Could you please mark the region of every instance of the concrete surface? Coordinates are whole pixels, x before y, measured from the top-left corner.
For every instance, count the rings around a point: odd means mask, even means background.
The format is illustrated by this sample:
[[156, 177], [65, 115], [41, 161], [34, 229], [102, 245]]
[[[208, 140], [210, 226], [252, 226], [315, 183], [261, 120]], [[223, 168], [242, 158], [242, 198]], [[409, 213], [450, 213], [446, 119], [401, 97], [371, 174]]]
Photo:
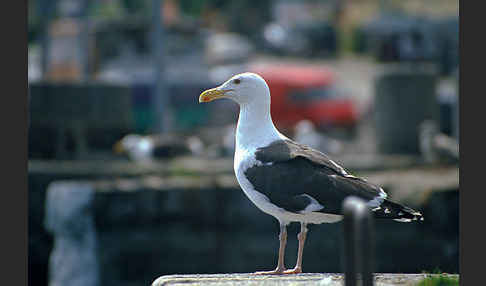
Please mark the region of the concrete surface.
[[[344, 277], [342, 274], [332, 273], [323, 274], [317, 273], [307, 273], [295, 275], [286, 275], [280, 276], [266, 275], [258, 276], [246, 273], [237, 273], [233, 274], [211, 274], [201, 275], [197, 274], [191, 275], [173, 275], [161, 276], [152, 283], [152, 286], [198, 285], [210, 285], [214, 286], [233, 285], [283, 285], [287, 286], [308, 285], [331, 286], [344, 285]], [[440, 274], [375, 274], [375, 286], [401, 285], [406, 286], [416, 285], [424, 279], [430, 276], [437, 276]], [[458, 274], [441, 274], [453, 278], [459, 278]]]

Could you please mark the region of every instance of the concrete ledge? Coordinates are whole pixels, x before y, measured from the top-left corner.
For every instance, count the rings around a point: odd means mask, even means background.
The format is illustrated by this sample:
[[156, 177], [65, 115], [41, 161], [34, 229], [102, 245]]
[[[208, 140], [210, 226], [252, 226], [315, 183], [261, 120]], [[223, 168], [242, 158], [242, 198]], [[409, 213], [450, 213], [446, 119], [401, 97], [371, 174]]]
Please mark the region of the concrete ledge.
[[[198, 175], [234, 174], [233, 167], [233, 157], [213, 158], [206, 158], [186, 156], [182, 156], [174, 159], [169, 159], [152, 162], [138, 163], [126, 160], [45, 160], [31, 159], [28, 163], [28, 169], [29, 173], [48, 173], [65, 174], [94, 175], [99, 176], [108, 175], [131, 176], [153, 174], [171, 175], [175, 174]], [[417, 156], [368, 154], [361, 155], [353, 154], [351, 155], [335, 156], [334, 160], [345, 167], [347, 170], [355, 172], [374, 172], [386, 170], [406, 170], [412, 168], [436, 168], [437, 166], [424, 164]], [[445, 167], [456, 168], [458, 166], [453, 165]]]
[[[344, 278], [343, 274], [337, 273], [329, 273], [325, 274], [315, 273], [307, 273], [295, 275], [284, 275], [280, 276], [268, 275], [259, 276], [246, 273], [237, 273], [233, 274], [205, 274], [183, 275], [171, 275], [161, 276], [152, 283], [152, 286], [181, 285], [216, 285], [220, 286], [229, 285], [272, 285], [287, 286], [308, 285], [331, 286], [339, 286], [344, 285]], [[375, 286], [382, 286], [399, 285], [408, 286], [417, 285], [421, 281], [428, 277], [437, 277], [441, 275], [459, 280], [459, 274], [389, 274], [379, 273], [375, 275]]]
[[[177, 159], [143, 164], [139, 164], [128, 161], [51, 161], [29, 160], [28, 169], [30, 175], [54, 174], [58, 176], [103, 178], [120, 178], [139, 177], [133, 181], [131, 185], [139, 187], [143, 185], [152, 189], [165, 189], [169, 180], [172, 184], [169, 188], [177, 186], [186, 187], [199, 185], [207, 187], [207, 183], [222, 184], [226, 187], [233, 187], [239, 189], [233, 170], [233, 158], [222, 158], [210, 160], [200, 158], [182, 157]], [[348, 170], [359, 172], [359, 176], [366, 178], [367, 180], [383, 187], [388, 191], [392, 190], [394, 200], [401, 201], [410, 199], [423, 200], [429, 195], [429, 191], [459, 189], [459, 168], [455, 166], [416, 166], [412, 168], [397, 168], [375, 170], [371, 167], [366, 169], [350, 162], [344, 166], [351, 166]], [[414, 202], [416, 206], [421, 202]]]

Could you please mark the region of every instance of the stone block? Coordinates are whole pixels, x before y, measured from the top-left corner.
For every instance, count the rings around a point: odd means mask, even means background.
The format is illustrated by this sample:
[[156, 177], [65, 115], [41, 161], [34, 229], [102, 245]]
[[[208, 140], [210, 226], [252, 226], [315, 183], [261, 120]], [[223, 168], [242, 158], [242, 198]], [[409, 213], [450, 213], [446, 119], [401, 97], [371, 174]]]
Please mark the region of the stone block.
[[[257, 276], [245, 273], [235, 273], [231, 274], [227, 274], [205, 275], [201, 274], [191, 275], [172, 275], [162, 276], [156, 279], [151, 286], [190, 285], [216, 285], [220, 286], [233, 285], [258, 285], [267, 286], [271, 285], [288, 286], [312, 285], [321, 286], [340, 286], [344, 285], [344, 277], [342, 274], [330, 273], [320, 274], [322, 273], [309, 273], [294, 275], [271, 276], [267, 275], [261, 276]], [[389, 286], [394, 285], [411, 286], [419, 284], [422, 281], [429, 278], [444, 277], [442, 278], [458, 281], [460, 275], [446, 274], [408, 274], [380, 273], [375, 275], [375, 280], [374, 282], [376, 286]]]

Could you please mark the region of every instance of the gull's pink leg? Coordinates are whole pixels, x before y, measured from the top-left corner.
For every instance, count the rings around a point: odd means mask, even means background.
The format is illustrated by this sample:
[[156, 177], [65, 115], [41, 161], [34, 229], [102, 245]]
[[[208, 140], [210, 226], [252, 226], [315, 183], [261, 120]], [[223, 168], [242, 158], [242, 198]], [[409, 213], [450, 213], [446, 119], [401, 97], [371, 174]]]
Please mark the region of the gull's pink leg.
[[307, 231], [307, 224], [305, 223], [301, 223], [301, 231], [298, 235], [299, 244], [298, 249], [298, 255], [296, 265], [293, 269], [284, 271], [284, 274], [295, 274], [302, 273], [302, 260], [304, 245], [306, 239]]
[[279, 251], [279, 255], [277, 268], [275, 269], [276, 270], [255, 272], [254, 274], [259, 275], [278, 274], [282, 274], [286, 270], [285, 268], [284, 261], [285, 251], [287, 239], [287, 235], [286, 224], [280, 224], [280, 231], [279, 238], [280, 242]]

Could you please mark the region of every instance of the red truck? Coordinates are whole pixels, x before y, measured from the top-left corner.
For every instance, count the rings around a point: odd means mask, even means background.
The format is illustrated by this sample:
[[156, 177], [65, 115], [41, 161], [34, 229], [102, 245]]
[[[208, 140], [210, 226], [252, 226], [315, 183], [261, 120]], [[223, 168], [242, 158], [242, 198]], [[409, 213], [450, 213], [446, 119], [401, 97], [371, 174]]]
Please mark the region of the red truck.
[[350, 131], [354, 131], [358, 121], [358, 112], [355, 103], [351, 97], [337, 88], [336, 81], [336, 75], [330, 70], [323, 67], [283, 64], [259, 65], [250, 67], [251, 70], [261, 75], [268, 83], [272, 97], [271, 112], [272, 118], [277, 126], [285, 130], [292, 130], [296, 123], [305, 119], [310, 120], [318, 129], [325, 130], [332, 128], [344, 129]]

